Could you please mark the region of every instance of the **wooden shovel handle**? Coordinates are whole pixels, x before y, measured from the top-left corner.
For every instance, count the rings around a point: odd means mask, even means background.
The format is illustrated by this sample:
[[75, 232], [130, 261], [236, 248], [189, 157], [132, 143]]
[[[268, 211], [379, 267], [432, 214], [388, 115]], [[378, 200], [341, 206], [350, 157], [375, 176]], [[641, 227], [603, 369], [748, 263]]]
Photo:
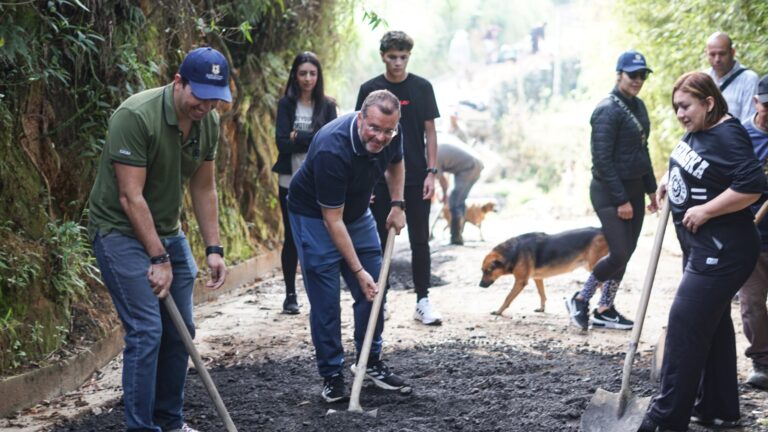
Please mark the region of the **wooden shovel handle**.
[[378, 280], [378, 292], [374, 299], [363, 344], [356, 367], [356, 371], [350, 396], [350, 400], [348, 411], [361, 412], [363, 411], [359, 401], [361, 391], [369, 356], [374, 333], [377, 323], [386, 287], [386, 283], [389, 271], [396, 233], [395, 227], [389, 229], [380, 272]]

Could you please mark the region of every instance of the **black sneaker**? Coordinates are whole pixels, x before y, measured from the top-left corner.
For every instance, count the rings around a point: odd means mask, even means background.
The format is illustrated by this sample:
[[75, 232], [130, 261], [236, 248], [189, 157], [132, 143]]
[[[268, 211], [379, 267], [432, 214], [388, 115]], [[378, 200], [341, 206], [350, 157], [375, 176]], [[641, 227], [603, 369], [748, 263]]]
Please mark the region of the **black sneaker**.
[[344, 374], [338, 373], [337, 374], [324, 378], [324, 386], [321, 394], [324, 400], [328, 403], [332, 403], [342, 401], [348, 399], [348, 395], [346, 395], [346, 388], [343, 375]]
[[295, 315], [300, 313], [299, 306], [297, 302], [297, 298], [296, 294], [287, 294], [285, 299], [283, 303], [283, 313], [286, 314]]
[[612, 328], [614, 329], [629, 330], [633, 328], [634, 322], [626, 318], [617, 311], [613, 305], [609, 309], [601, 313], [600, 314], [596, 308], [593, 311], [592, 323], [594, 327]]
[[[412, 390], [403, 378], [393, 373], [388, 366], [383, 360], [374, 360], [369, 362], [369, 364], [366, 370], [366, 378], [371, 380], [377, 387], [387, 390], [396, 390], [402, 393], [408, 393]], [[352, 373], [356, 373], [356, 363], [351, 366]]]
[[571, 323], [585, 332], [588, 328], [589, 320], [589, 316], [588, 312], [589, 306], [587, 301], [578, 299], [577, 297], [580, 292], [576, 292], [570, 299], [566, 299], [566, 307], [569, 312]]
[[659, 426], [649, 417], [645, 415], [641, 424], [637, 430], [637, 432], [661, 432], [664, 430]]

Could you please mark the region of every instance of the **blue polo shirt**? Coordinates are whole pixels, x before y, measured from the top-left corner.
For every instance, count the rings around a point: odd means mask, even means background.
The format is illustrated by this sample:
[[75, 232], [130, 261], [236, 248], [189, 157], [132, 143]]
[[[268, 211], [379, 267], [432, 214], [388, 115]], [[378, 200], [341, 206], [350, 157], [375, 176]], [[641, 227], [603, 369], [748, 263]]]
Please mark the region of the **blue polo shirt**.
[[340, 117], [321, 128], [312, 140], [306, 159], [294, 176], [289, 188], [288, 207], [291, 212], [304, 216], [322, 219], [321, 208], [337, 208], [344, 207], [343, 217], [344, 223], [351, 223], [363, 215], [368, 209], [374, 184], [384, 173], [389, 164], [400, 162], [403, 158], [402, 132], [398, 134], [389, 145], [377, 154], [369, 153], [360, 140], [357, 123], [357, 111]]

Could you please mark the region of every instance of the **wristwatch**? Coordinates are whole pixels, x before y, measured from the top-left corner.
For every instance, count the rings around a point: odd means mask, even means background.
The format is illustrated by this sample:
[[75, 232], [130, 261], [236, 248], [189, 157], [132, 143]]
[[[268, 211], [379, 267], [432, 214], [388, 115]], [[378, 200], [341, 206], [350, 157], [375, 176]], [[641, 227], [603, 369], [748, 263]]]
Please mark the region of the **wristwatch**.
[[435, 167], [431, 167], [433, 168], [426, 168], [426, 172], [429, 173], [436, 174], [438, 173], [438, 169]]
[[405, 210], [406, 206], [406, 205], [405, 201], [401, 200], [392, 200], [391, 203], [391, 207], [398, 207], [402, 210]]
[[222, 246], [216, 245], [212, 245], [214, 246], [207, 246], [205, 250], [206, 256], [210, 255], [211, 254], [219, 254], [223, 259], [224, 255], [224, 249]]

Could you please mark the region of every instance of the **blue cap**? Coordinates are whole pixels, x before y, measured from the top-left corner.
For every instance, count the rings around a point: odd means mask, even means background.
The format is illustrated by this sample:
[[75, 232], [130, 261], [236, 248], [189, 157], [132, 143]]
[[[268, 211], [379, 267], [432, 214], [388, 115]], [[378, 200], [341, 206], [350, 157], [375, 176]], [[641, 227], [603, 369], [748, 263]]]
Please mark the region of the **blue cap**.
[[632, 72], [640, 70], [646, 70], [650, 72], [653, 72], [647, 65], [645, 57], [637, 51], [631, 50], [621, 54], [617, 62], [616, 71]]
[[226, 58], [218, 51], [209, 47], [200, 47], [189, 52], [183, 61], [179, 69], [179, 75], [188, 81], [191, 87], [192, 94], [197, 98], [203, 100], [209, 100], [216, 99], [228, 102], [232, 101], [231, 93], [229, 87], [229, 67]]
[[766, 76], [762, 77], [758, 84], [757, 96], [758, 100], [762, 105], [768, 102], [768, 75], [764, 75]]

